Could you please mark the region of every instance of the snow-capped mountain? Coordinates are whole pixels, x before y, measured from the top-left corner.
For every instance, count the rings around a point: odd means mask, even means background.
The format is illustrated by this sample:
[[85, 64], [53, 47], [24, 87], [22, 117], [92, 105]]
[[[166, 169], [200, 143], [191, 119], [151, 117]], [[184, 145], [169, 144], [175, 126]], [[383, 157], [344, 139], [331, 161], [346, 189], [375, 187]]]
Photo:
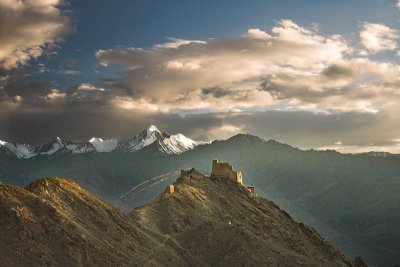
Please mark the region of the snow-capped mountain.
[[117, 149], [120, 152], [134, 152], [154, 143], [155, 142], [164, 138], [163, 134], [159, 131], [157, 127], [153, 125], [151, 125], [146, 129], [142, 131], [142, 132], [135, 136], [131, 139], [127, 141], [119, 143]]
[[95, 149], [93, 145], [86, 143], [88, 142], [79, 143], [75, 143], [70, 141], [64, 140], [58, 137], [56, 137], [48, 142], [47, 144], [39, 146], [36, 151], [37, 155], [52, 155], [56, 153], [65, 152], [70, 152], [75, 154], [78, 153], [83, 153], [88, 152], [95, 151]]
[[179, 133], [174, 135], [168, 136], [166, 136], [162, 139], [158, 140], [158, 146], [159, 150], [164, 152], [168, 154], [180, 154], [186, 151], [194, 148], [197, 144], [196, 142], [191, 139], [188, 138], [182, 134]]
[[105, 153], [108, 152], [118, 152], [120, 153], [135, 152], [156, 142], [159, 151], [168, 154], [180, 154], [195, 147], [198, 143], [180, 133], [173, 135], [162, 132], [154, 125], [150, 125], [149, 127], [128, 141], [119, 142], [114, 139], [105, 140], [100, 138], [94, 137], [87, 141], [79, 142], [74, 142], [62, 139], [58, 137], [51, 140], [46, 144], [38, 146], [33, 146], [25, 144], [11, 143], [0, 140], [0, 147], [8, 153], [14, 154], [17, 158], [32, 158], [40, 155], [45, 156], [49, 156], [60, 153], [66, 153], [77, 154], [93, 152]]
[[0, 147], [2, 147], [6, 149], [6, 152], [14, 154], [16, 157], [21, 158], [29, 158], [33, 157], [37, 155], [35, 151], [35, 147], [25, 144], [19, 144], [14, 142], [12, 143], [7, 142], [3, 141], [0, 140]]
[[122, 152], [134, 152], [154, 143], [157, 142], [158, 149], [162, 152], [169, 154], [180, 154], [186, 151], [194, 148], [197, 144], [196, 142], [180, 133], [174, 135], [170, 135], [165, 132], [161, 132], [156, 126], [150, 124], [150, 126], [132, 139], [118, 144], [117, 151]]

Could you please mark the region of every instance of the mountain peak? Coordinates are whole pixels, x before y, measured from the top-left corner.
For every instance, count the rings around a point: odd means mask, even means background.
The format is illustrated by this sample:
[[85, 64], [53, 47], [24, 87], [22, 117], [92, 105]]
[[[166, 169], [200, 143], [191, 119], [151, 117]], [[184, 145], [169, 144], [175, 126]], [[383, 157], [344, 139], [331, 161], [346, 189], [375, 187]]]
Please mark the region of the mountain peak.
[[159, 132], [161, 132], [159, 130], [155, 125], [151, 124], [152, 125], [148, 126], [147, 130], [151, 132], [156, 132], [154, 131]]
[[188, 150], [193, 149], [197, 145], [196, 142], [179, 133], [174, 135], [169, 135], [168, 133], [162, 132], [154, 125], [150, 125], [150, 126], [130, 140], [118, 144], [117, 151], [124, 152], [134, 152], [152, 144], [156, 143], [158, 147], [158, 150], [167, 154], [180, 154]]

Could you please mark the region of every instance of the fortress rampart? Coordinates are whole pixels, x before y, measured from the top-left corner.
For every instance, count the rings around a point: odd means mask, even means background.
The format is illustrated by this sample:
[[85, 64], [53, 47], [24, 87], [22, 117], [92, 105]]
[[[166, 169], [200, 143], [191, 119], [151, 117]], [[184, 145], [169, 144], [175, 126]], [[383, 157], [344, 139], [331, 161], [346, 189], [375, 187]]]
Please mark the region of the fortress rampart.
[[212, 165], [212, 171], [211, 176], [228, 178], [232, 180], [241, 184], [243, 184], [242, 177], [242, 173], [239, 171], [235, 171], [232, 166], [228, 163], [219, 163], [217, 159], [216, 161], [214, 158]]

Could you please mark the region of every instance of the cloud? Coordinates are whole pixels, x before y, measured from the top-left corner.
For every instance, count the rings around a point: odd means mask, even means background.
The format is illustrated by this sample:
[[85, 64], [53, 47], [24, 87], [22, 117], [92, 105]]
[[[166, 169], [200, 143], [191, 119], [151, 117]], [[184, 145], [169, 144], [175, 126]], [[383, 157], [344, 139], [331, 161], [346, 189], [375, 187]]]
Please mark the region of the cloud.
[[21, 83], [16, 80], [6, 84], [8, 85], [4, 88], [4, 92], [10, 97], [20, 96], [21, 97], [30, 97], [34, 98], [39, 97], [43, 97], [52, 92], [52, 90], [56, 89], [56, 85], [52, 82], [46, 81], [35, 81], [27, 83]]
[[[317, 112], [347, 112], [352, 111], [376, 113], [387, 107], [387, 99], [397, 99], [398, 95], [395, 84], [399, 82], [400, 68], [396, 63], [374, 61], [363, 56], [341, 35], [320, 35], [317, 28], [305, 28], [290, 20], [282, 20], [268, 32], [258, 29], [250, 29], [240, 37], [235, 38], [209, 39], [205, 41], [172, 39], [168, 43], [155, 45], [147, 49], [139, 48], [122, 48], [97, 51], [96, 55], [102, 65], [106, 66], [115, 64], [126, 68], [121, 75], [113, 80], [113, 86], [127, 91], [130, 97], [124, 99], [133, 103], [128, 106], [145, 105], [159, 111], [188, 113], [199, 112], [229, 112], [276, 109], [291, 110], [305, 110]], [[362, 39], [371, 51], [375, 52], [381, 49], [394, 49], [396, 45], [397, 31], [380, 24], [365, 23], [363, 27]]]
[[77, 90], [84, 91], [105, 91], [105, 89], [103, 88], [99, 88], [91, 84], [87, 83], [83, 83], [77, 86]]
[[[269, 107], [276, 104], [271, 93], [262, 86], [266, 79], [273, 79], [285, 76], [294, 78], [298, 76], [300, 78], [316, 76], [327, 66], [343, 61], [345, 56], [351, 50], [345, 40], [338, 35], [326, 36], [319, 35], [315, 30], [302, 27], [289, 20], [282, 20], [272, 30], [271, 34], [259, 29], [249, 29], [248, 32], [237, 38], [221, 39], [209, 39], [205, 41], [172, 39], [168, 43], [155, 45], [149, 49], [135, 48], [123, 48], [97, 51], [96, 55], [102, 65], [106, 66], [114, 64], [123, 66], [127, 69], [118, 79], [120, 85], [129, 90], [133, 97], [158, 106], [160, 110], [180, 110], [185, 111], [197, 109], [213, 111], [245, 110], [253, 108]], [[212, 93], [205, 94], [211, 88], [219, 88], [219, 92], [225, 92], [217, 97]]]
[[58, 72], [64, 75], [69, 75], [74, 76], [79, 75], [83, 72], [75, 70], [74, 70], [62, 70]]
[[63, 40], [64, 35], [70, 31], [70, 24], [68, 19], [58, 7], [62, 2], [61, 0], [28, 0], [24, 1], [16, 0], [4, 0], [0, 2], [0, 23], [1, 27], [0, 36], [0, 67], [9, 70], [28, 63], [29, 60], [37, 58], [42, 55], [45, 51]]
[[363, 45], [372, 53], [376, 53], [385, 50], [395, 50], [397, 47], [397, 40], [400, 36], [400, 32], [387, 26], [382, 24], [368, 23], [364, 23], [362, 31], [360, 33], [360, 39]]

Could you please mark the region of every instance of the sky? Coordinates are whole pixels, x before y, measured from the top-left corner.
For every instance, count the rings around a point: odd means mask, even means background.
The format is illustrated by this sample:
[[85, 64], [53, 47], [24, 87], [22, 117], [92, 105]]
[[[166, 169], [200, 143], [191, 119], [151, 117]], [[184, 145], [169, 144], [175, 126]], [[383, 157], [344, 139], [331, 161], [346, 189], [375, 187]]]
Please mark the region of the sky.
[[251, 1], [225, 0], [220, 1], [90, 0], [0, 0], [0, 139], [34, 144], [43, 143], [56, 136], [72, 140], [86, 140], [94, 136], [103, 138], [128, 139], [151, 124], [171, 133], [180, 132], [195, 140], [208, 141], [227, 138], [238, 133], [250, 133], [266, 139], [274, 139], [300, 148], [333, 149], [344, 152], [385, 151], [400, 153], [400, 4], [395, 0], [316, 1], [312, 0]]

